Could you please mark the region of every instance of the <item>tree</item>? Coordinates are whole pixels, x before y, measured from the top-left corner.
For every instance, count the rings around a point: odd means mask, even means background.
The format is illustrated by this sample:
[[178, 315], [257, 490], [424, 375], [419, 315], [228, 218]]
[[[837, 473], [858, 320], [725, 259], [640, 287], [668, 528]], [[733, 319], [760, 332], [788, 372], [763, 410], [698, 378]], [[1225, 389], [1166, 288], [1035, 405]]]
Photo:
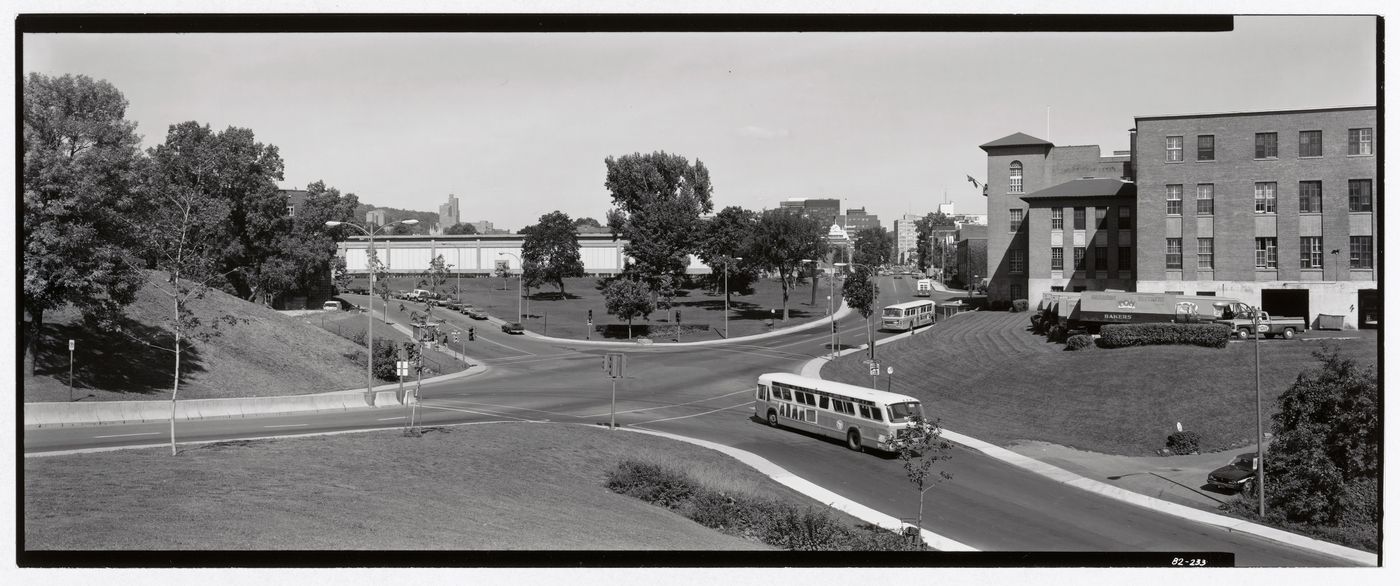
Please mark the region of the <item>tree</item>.
[[254, 291], [259, 291], [266, 300], [294, 291], [304, 291], [318, 283], [332, 267], [333, 259], [337, 259], [337, 244], [352, 234], [348, 226], [326, 227], [326, 221], [352, 222], [359, 199], [353, 194], [342, 195], [336, 188], [326, 186], [321, 180], [308, 185], [306, 199], [298, 208], [283, 234], [279, 235], [277, 247], [262, 264], [262, 270], [250, 281]]
[[24, 341], [24, 369], [33, 376], [37, 357], [42, 353], [45, 312], [70, 304], [105, 324], [112, 321], [134, 298], [145, 279], [138, 253], [140, 230], [128, 220], [138, 213], [142, 200], [135, 196], [136, 174], [140, 155], [134, 123], [123, 119], [127, 101], [110, 83], [81, 76], [49, 77], [35, 73], [26, 78], [23, 89], [23, 211], [22, 226], [23, 308], [28, 320]]
[[[170, 301], [171, 314], [161, 323], [173, 336], [173, 346], [164, 349], [174, 353], [174, 371], [171, 396], [170, 435], [172, 455], [177, 454], [175, 423], [183, 348], [193, 339], [203, 341], [217, 334], [219, 323], [237, 323], [225, 314], [205, 323], [192, 309], [192, 305], [203, 298], [210, 288], [227, 282], [226, 276], [237, 269], [223, 270], [228, 239], [227, 227], [232, 207], [229, 200], [219, 194], [224, 185], [219, 175], [223, 161], [220, 145], [207, 139], [207, 129], [191, 123], [171, 126], [165, 143], [152, 149], [144, 189], [151, 201], [141, 222], [149, 255], [158, 273], [152, 273], [151, 285]], [[153, 343], [146, 342], [150, 347], [162, 348]]]
[[853, 261], [875, 267], [882, 266], [889, 263], [892, 252], [895, 245], [893, 235], [880, 225], [857, 232], [854, 242]]
[[1313, 352], [1321, 367], [1300, 373], [1292, 386], [1277, 398], [1278, 412], [1272, 416], [1273, 440], [1268, 449], [1265, 468], [1269, 510], [1283, 514], [1290, 521], [1318, 524], [1338, 524], [1351, 516], [1376, 520], [1377, 484], [1380, 466], [1380, 419], [1378, 382], [1373, 368], [1360, 368], [1355, 360], [1342, 357], [1334, 346]]
[[353, 276], [349, 272], [344, 259], [337, 256], [332, 259], [332, 279], [338, 294], [342, 294], [346, 292], [353, 280]]
[[940, 470], [937, 476], [930, 476], [932, 467], [938, 461], [950, 459], [953, 445], [941, 436], [941, 428], [938, 421], [930, 423], [921, 415], [916, 415], [911, 418], [912, 426], [903, 431], [905, 443], [900, 445], [898, 456], [903, 463], [907, 478], [919, 493], [919, 505], [916, 526], [920, 531], [920, 541], [922, 541], [921, 533], [925, 494], [940, 482], [952, 478], [950, 473]]
[[446, 263], [443, 255], [438, 254], [430, 262], [428, 268], [421, 273], [418, 286], [424, 288], [433, 293], [433, 298], [426, 301], [426, 310], [425, 323], [431, 323], [431, 309], [437, 303], [436, 299], [439, 288], [446, 284], [451, 278], [450, 270], [454, 265]]
[[474, 225], [467, 223], [459, 223], [444, 229], [443, 234], [448, 235], [468, 235], [477, 234], [477, 231]]
[[759, 219], [753, 233], [753, 245], [749, 255], [757, 267], [776, 272], [781, 282], [783, 295], [783, 320], [788, 319], [788, 303], [791, 289], [796, 285], [799, 270], [805, 266], [802, 259], [815, 259], [826, 250], [825, 232], [820, 221], [781, 209], [765, 211]]
[[390, 275], [384, 263], [379, 259], [377, 250], [369, 250], [367, 256], [368, 270], [373, 273], [375, 281], [374, 290], [369, 292], [370, 298], [370, 305], [369, 309], [372, 316], [372, 296], [378, 296], [383, 300], [384, 309], [381, 315], [383, 321], [387, 324], [387, 310], [393, 293], [389, 284]]
[[637, 317], [646, 317], [656, 308], [652, 299], [652, 291], [643, 283], [627, 278], [617, 278], [609, 281], [603, 289], [606, 310], [611, 315], [628, 321], [628, 338], [632, 337], [632, 320]]
[[753, 284], [758, 278], [758, 270], [748, 252], [751, 246], [751, 239], [759, 218], [756, 212], [737, 206], [727, 206], [705, 224], [699, 237], [698, 257], [711, 269], [709, 282], [711, 290], [719, 290], [724, 284], [726, 264], [728, 271], [728, 292], [751, 292]]
[[620, 235], [628, 240], [624, 252], [635, 261], [628, 268], [654, 290], [659, 276], [668, 274], [678, 278], [683, 277], [689, 262], [689, 255], [696, 250], [700, 215], [712, 211], [711, 186], [708, 171], [698, 158], [693, 166], [685, 157], [660, 151], [645, 155], [636, 153], [618, 158], [606, 157], [607, 172], [605, 187], [611, 192], [614, 208], [608, 212], [608, 224], [615, 237]]
[[573, 224], [575, 228], [587, 227], [594, 228], [602, 228], [603, 226], [596, 219], [589, 217], [582, 217], [574, 220]]
[[925, 271], [934, 264], [936, 252], [934, 248], [932, 233], [935, 227], [948, 227], [957, 225], [953, 220], [941, 212], [930, 213], [916, 221], [916, 246], [919, 270], [921, 272]]
[[846, 280], [842, 287], [842, 294], [846, 304], [859, 312], [866, 321], [867, 334], [870, 341], [870, 358], [874, 360], [875, 356], [873, 333], [873, 327], [869, 318], [874, 312], [879, 290], [868, 267], [864, 265], [856, 265], [852, 274]]
[[566, 213], [555, 211], [541, 216], [533, 231], [526, 236], [523, 242], [521, 256], [526, 266], [525, 279], [532, 284], [551, 283], [558, 287], [560, 296], [564, 297], [564, 278], [583, 277], [584, 271], [577, 235], [574, 224]]

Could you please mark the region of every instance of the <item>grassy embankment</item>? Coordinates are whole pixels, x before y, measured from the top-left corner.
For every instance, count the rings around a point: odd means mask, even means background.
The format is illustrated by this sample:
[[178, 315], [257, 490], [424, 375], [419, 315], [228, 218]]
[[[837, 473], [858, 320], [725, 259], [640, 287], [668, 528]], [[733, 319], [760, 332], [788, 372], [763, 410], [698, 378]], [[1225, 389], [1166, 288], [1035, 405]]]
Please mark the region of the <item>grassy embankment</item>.
[[[607, 314], [602, 295], [595, 287], [597, 279], [591, 277], [566, 279], [563, 297], [553, 285], [530, 292], [523, 305], [517, 305], [520, 299], [517, 280], [485, 277], [460, 278], [461, 300], [484, 310], [494, 317], [514, 322], [522, 312], [526, 329], [553, 337], [584, 340], [587, 332], [587, 313], [591, 308], [595, 326], [612, 326], [607, 335], [621, 339], [626, 338], [626, 323]], [[730, 338], [770, 331], [767, 321], [775, 315], [781, 318], [782, 298], [781, 284], [776, 280], [764, 278], [755, 284], [753, 293], [748, 295], [731, 294], [729, 321]], [[674, 301], [674, 309], [681, 311], [681, 324], [687, 327], [681, 341], [720, 340], [724, 331], [725, 299], [723, 294], [699, 287], [680, 290]], [[828, 284], [824, 280], [819, 283], [814, 306], [810, 281], [789, 291], [789, 324], [804, 322], [827, 315]], [[669, 340], [675, 337], [674, 312], [657, 310], [649, 319], [633, 319], [633, 333], [638, 336], [646, 334], [650, 325], [652, 338]], [[404, 276], [390, 278], [390, 289], [407, 291], [417, 288], [417, 278]], [[448, 281], [440, 292], [455, 299], [459, 280], [454, 278]], [[360, 279], [350, 284], [351, 288], [367, 288], [367, 280]], [[838, 308], [841, 300], [838, 285], [833, 306]], [[783, 323], [779, 318], [773, 327], [782, 327]], [[595, 332], [591, 339], [600, 339], [601, 334]]]
[[[1110, 454], [1145, 455], [1164, 447], [1177, 422], [1201, 434], [1203, 451], [1221, 450], [1254, 443], [1255, 430], [1254, 353], [1253, 342], [1232, 342], [1224, 349], [1181, 346], [1159, 346], [1065, 352], [1064, 347], [1029, 332], [1029, 313], [979, 312], [954, 317], [908, 339], [878, 347], [877, 355], [882, 365], [896, 367], [892, 390], [922, 398], [928, 412], [952, 430], [1006, 446], [1018, 440], [1038, 440]], [[1261, 343], [1262, 385], [1266, 421], [1274, 409], [1274, 401], [1303, 370], [1318, 366], [1310, 353], [1322, 347], [1321, 333], [1308, 333], [1295, 340], [1267, 340]], [[1378, 363], [1377, 337], [1375, 331], [1347, 332], [1358, 339], [1331, 340], [1342, 352], [1365, 365]], [[861, 355], [849, 355], [823, 369], [823, 377], [868, 387], [871, 381]], [[879, 383], [882, 390], [888, 381], [882, 374]]]
[[[363, 362], [350, 359], [364, 348], [306, 322], [310, 317], [298, 318], [212, 290], [202, 299], [194, 301], [191, 308], [204, 324], [216, 322], [215, 315], [231, 315], [240, 321], [234, 325], [219, 324], [219, 335], [206, 342], [195, 341], [182, 355], [180, 399], [289, 395], [335, 391], [361, 387], [364, 383]], [[76, 339], [73, 374], [74, 398], [81, 400], [168, 400], [173, 379], [174, 353], [142, 344], [123, 334], [106, 332], [83, 322], [77, 312], [66, 309], [46, 314], [44, 351], [36, 358], [36, 376], [23, 378], [23, 400], [28, 401], [68, 401], [68, 364], [67, 340]], [[138, 339], [167, 348], [173, 346], [173, 336], [158, 326], [173, 312], [168, 299], [149, 285], [140, 292], [135, 303], [126, 309], [129, 318], [123, 327]]]
[[[175, 458], [159, 450], [137, 450], [24, 459], [24, 547], [31, 550], [378, 549], [452, 549], [723, 550], [768, 549], [763, 545], [703, 527], [670, 510], [609, 490], [605, 485], [608, 471], [629, 460], [662, 464], [682, 472], [709, 489], [807, 508], [823, 506], [716, 452], [679, 442], [631, 433], [557, 424], [493, 424], [432, 428], [421, 437], [405, 437], [398, 431], [221, 443], [188, 448]], [[855, 519], [836, 515], [854, 528]]]

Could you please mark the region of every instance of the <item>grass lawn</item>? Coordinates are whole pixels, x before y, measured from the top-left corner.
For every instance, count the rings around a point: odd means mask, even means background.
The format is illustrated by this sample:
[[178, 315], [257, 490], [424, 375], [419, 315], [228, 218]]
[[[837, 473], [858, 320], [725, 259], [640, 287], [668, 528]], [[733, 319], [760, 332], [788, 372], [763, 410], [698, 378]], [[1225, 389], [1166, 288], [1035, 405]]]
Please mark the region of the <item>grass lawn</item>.
[[[362, 348], [320, 328], [307, 326], [304, 320], [212, 290], [203, 299], [192, 302], [192, 310], [205, 323], [214, 323], [216, 315], [231, 315], [243, 321], [235, 325], [219, 325], [220, 335], [207, 341], [197, 341], [182, 354], [180, 399], [291, 395], [344, 390], [364, 385], [363, 363], [348, 358]], [[121, 334], [101, 331], [84, 323], [76, 311], [60, 310], [45, 314], [44, 345], [36, 360], [36, 375], [23, 377], [23, 401], [68, 401], [69, 338], [76, 341], [73, 375], [73, 397], [78, 400], [169, 400], [174, 368], [174, 353], [144, 345]], [[172, 346], [173, 337], [157, 326], [172, 312], [167, 298], [148, 285], [127, 310], [129, 320], [122, 326], [137, 338], [164, 347]]]
[[[1177, 424], [1201, 434], [1203, 452], [1253, 444], [1255, 431], [1254, 343], [1232, 341], [1225, 350], [1186, 346], [1157, 346], [1071, 352], [1028, 331], [1030, 313], [976, 312], [954, 317], [910, 338], [876, 348], [881, 366], [895, 366], [893, 390], [922, 398], [927, 412], [952, 430], [1003, 445], [1020, 440], [1040, 440], [1096, 452], [1145, 456], [1163, 447]], [[1310, 332], [1294, 340], [1265, 340], [1260, 347], [1266, 430], [1276, 397], [1290, 386], [1298, 374], [1319, 364], [1310, 354], [1323, 346]], [[1359, 339], [1330, 340], [1342, 353], [1367, 366], [1379, 362], [1376, 331], [1345, 332]], [[872, 383], [860, 354], [847, 356], [823, 368], [822, 377], [865, 386]], [[882, 374], [878, 383], [883, 390], [889, 380]]]
[[768, 547], [710, 530], [668, 510], [608, 490], [604, 484], [606, 472], [628, 457], [680, 468], [715, 489], [782, 500], [802, 507], [821, 505], [716, 452], [668, 439], [571, 425], [510, 423], [431, 428], [421, 437], [405, 437], [398, 431], [221, 443], [185, 448], [178, 457], [153, 449], [23, 459], [23, 548], [33, 550], [373, 549], [554, 550], [742, 550]]
[[[607, 333], [610, 338], [626, 339], [626, 323], [607, 314], [602, 295], [595, 287], [597, 279], [592, 277], [566, 279], [563, 298], [554, 286], [547, 286], [541, 291], [531, 291], [522, 304], [517, 280], [485, 277], [464, 277], [460, 279], [461, 298], [497, 318], [513, 321], [523, 312], [525, 329], [553, 337], [584, 340], [587, 334], [587, 311], [592, 309], [594, 326], [620, 326]], [[751, 295], [731, 294], [729, 314], [729, 336], [736, 337], [770, 331], [767, 321], [775, 315], [781, 318], [782, 298], [781, 283], [775, 279], [759, 280]], [[725, 299], [722, 291], [711, 292], [703, 287], [682, 289], [674, 300], [674, 309], [681, 311], [681, 325], [708, 327], [704, 332], [686, 331], [681, 341], [722, 339], [724, 331]], [[807, 281], [789, 292], [789, 323], [799, 323], [827, 315], [828, 284], [823, 279], [818, 285], [815, 306], [812, 302], [812, 285]], [[652, 337], [670, 341], [675, 335], [674, 312], [658, 311], [650, 315], [651, 320], [635, 319], [633, 323], [634, 336], [646, 335], [648, 326], [655, 330]], [[418, 287], [416, 277], [391, 277], [390, 289], [407, 291]], [[459, 280], [450, 279], [441, 291], [446, 295], [455, 296]], [[351, 283], [350, 288], [367, 288], [367, 280], [360, 279]], [[840, 306], [840, 289], [838, 285], [833, 306]], [[594, 332], [591, 339], [602, 339], [603, 333]], [[778, 318], [774, 327], [781, 327], [782, 321]]]
[[[300, 317], [304, 322], [332, 333], [347, 340], [351, 340], [356, 334], [363, 334], [368, 328], [366, 313], [354, 311], [333, 311], [331, 312], [315, 312]], [[466, 370], [467, 364], [458, 360], [452, 355], [427, 347], [423, 353], [425, 371], [424, 378]], [[392, 340], [397, 346], [410, 341], [410, 336], [395, 329], [383, 321], [379, 309], [383, 307], [377, 305], [373, 317], [375, 321], [374, 336], [376, 340]], [[409, 323], [410, 311], [398, 312], [396, 300], [390, 304], [389, 316], [393, 322], [403, 324]], [[363, 359], [358, 362], [361, 378], [359, 384], [364, 386], [363, 369], [365, 365]], [[440, 308], [434, 308], [434, 320], [447, 311]], [[365, 302], [363, 296], [354, 296], [346, 300]], [[449, 342], [454, 348], [460, 350], [460, 346]], [[447, 332], [457, 328], [448, 327]]]

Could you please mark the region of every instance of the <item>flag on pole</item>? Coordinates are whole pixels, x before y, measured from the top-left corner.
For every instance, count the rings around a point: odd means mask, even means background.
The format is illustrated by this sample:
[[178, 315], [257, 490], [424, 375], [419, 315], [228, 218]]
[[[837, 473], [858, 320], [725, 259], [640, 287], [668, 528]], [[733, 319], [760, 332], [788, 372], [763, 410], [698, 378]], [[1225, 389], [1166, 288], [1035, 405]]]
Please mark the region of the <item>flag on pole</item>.
[[968, 175], [967, 180], [973, 184], [975, 188], [980, 187], [981, 184], [975, 179], [972, 176]]

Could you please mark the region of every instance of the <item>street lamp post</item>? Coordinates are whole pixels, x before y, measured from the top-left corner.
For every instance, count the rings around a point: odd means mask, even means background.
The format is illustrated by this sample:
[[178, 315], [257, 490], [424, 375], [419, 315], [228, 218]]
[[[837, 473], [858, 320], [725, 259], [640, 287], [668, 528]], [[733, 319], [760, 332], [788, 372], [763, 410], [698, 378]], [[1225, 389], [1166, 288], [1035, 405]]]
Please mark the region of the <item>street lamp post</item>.
[[[366, 267], [369, 274], [369, 281], [367, 321], [367, 334], [366, 338], [367, 350], [367, 379], [366, 400], [372, 404], [374, 399], [373, 390], [373, 365], [374, 361], [372, 308], [375, 291], [375, 269], [370, 263], [374, 253], [373, 239], [376, 234], [395, 224], [413, 225], [419, 222], [415, 219], [406, 219], [385, 224], [372, 229], [351, 222], [331, 221], [324, 222], [326, 227], [334, 227], [344, 225], [356, 228], [368, 237], [368, 242], [366, 260]], [[387, 322], [387, 305], [385, 311], [385, 318]]]
[[1256, 400], [1256, 426], [1257, 436], [1256, 465], [1256, 486], [1258, 494], [1259, 518], [1265, 518], [1265, 494], [1263, 432], [1262, 415], [1262, 401], [1259, 347], [1261, 312], [1257, 307], [1253, 312], [1255, 358]]
[[729, 295], [727, 286], [730, 264], [735, 261], [742, 261], [743, 257], [733, 257], [725, 260], [724, 267], [724, 284], [725, 306], [724, 316], [725, 338], [729, 339], [729, 330], [728, 326], [729, 316]]
[[518, 280], [518, 316], [517, 323], [523, 324], [523, 272], [524, 270], [523, 261], [519, 256], [512, 253], [500, 252], [497, 256], [509, 256], [516, 259], [520, 266], [521, 274]]

